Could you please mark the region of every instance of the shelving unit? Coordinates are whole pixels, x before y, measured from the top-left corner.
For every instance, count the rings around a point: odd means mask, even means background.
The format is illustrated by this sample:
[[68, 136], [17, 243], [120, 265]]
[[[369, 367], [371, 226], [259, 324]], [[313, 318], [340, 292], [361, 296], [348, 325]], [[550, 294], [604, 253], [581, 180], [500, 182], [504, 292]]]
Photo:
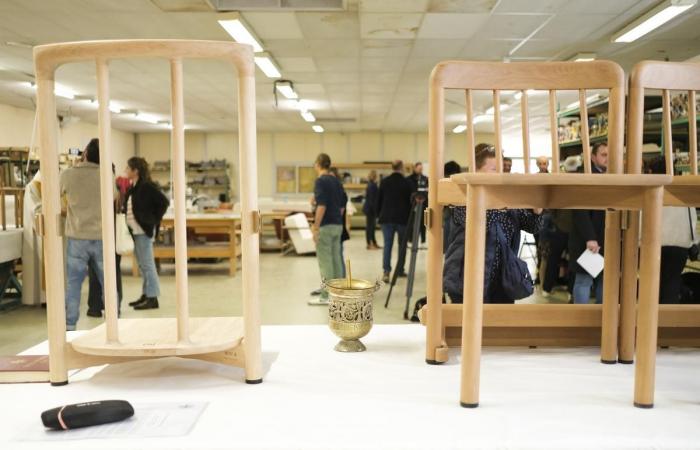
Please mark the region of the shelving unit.
[[[231, 166], [225, 159], [223, 165], [212, 166], [206, 160], [199, 164], [207, 164], [205, 167], [190, 167], [186, 168], [187, 180], [187, 186], [193, 189], [197, 193], [210, 193], [218, 197], [218, 193], [225, 193], [228, 199], [232, 196], [231, 187], [231, 174], [230, 172]], [[169, 178], [171, 172], [169, 167], [163, 167], [163, 164], [156, 164], [151, 171], [154, 181], [158, 182], [164, 189], [170, 189], [171, 184]], [[210, 184], [202, 183], [197, 181], [202, 179], [202, 176], [207, 177], [226, 177], [226, 182]], [[165, 176], [169, 177], [166, 182]]]

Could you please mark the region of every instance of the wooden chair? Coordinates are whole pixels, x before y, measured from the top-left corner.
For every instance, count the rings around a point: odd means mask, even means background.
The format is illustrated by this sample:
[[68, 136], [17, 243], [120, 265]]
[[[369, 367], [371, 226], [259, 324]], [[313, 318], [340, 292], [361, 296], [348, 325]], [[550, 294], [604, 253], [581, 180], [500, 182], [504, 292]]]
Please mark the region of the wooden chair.
[[[45, 232], [45, 264], [48, 269], [46, 283], [51, 384], [57, 385], [67, 384], [67, 370], [102, 364], [171, 356], [199, 359], [245, 368], [246, 383], [262, 382], [259, 293], [259, 213], [257, 209], [255, 88], [253, 52], [250, 46], [226, 42], [167, 40], [116, 40], [67, 43], [37, 46], [34, 50], [42, 177], [45, 192], [42, 221]], [[174, 185], [176, 282], [176, 318], [140, 319], [118, 319], [116, 286], [115, 249], [111, 155], [108, 64], [110, 60], [137, 57], [161, 58], [169, 60], [171, 76], [172, 133], [171, 137]], [[182, 62], [184, 58], [205, 58], [222, 60], [231, 64], [238, 76], [238, 125], [241, 175], [240, 186], [242, 210], [243, 317], [212, 317], [190, 318], [188, 308], [187, 254], [185, 210], [185, 164], [183, 82]], [[104, 260], [105, 323], [67, 343], [66, 339], [63, 250], [59, 224], [60, 215], [58, 155], [54, 82], [55, 71], [64, 63], [95, 60], [97, 69], [102, 221], [102, 235]]]
[[[612, 363], [617, 359], [617, 340], [620, 243], [619, 226], [620, 212], [611, 210], [645, 210], [643, 270], [650, 275], [644, 278], [642, 292], [649, 293], [658, 287], [658, 251], [662, 186], [670, 181], [670, 176], [643, 176], [621, 175], [622, 163], [625, 76], [619, 66], [611, 62], [500, 63], [448, 61], [437, 65], [431, 74], [429, 113], [430, 177], [440, 182], [430, 184], [429, 201], [432, 206], [427, 214], [428, 234], [428, 295], [426, 359], [428, 363], [442, 363], [448, 358], [444, 340], [443, 322], [455, 322], [454, 314], [462, 314], [462, 373], [461, 406], [476, 407], [479, 401], [479, 371], [483, 318], [489, 316], [502, 327], [562, 327], [591, 322], [591, 313], [602, 316], [601, 360]], [[605, 285], [603, 305], [565, 305], [552, 309], [553, 305], [483, 305], [483, 289], [486, 210], [501, 208], [606, 209]], [[553, 169], [558, 172], [559, 159], [556, 115], [556, 90], [578, 90], [580, 98], [585, 174], [494, 174], [474, 173], [473, 90], [493, 91], [497, 167], [502, 170], [500, 90], [521, 90], [524, 159], [529, 162], [528, 89], [549, 90], [549, 111], [553, 152]], [[467, 204], [464, 305], [442, 305], [442, 207], [448, 204]], [[442, 179], [444, 138], [444, 89], [466, 90], [467, 142], [468, 165], [472, 173], [453, 175], [451, 179]], [[586, 102], [586, 89], [609, 89], [609, 174], [592, 174]]]
[[[635, 350], [635, 320], [637, 325], [636, 329], [637, 377], [638, 382], [635, 386], [635, 395], [640, 397], [640, 405], [653, 406], [654, 366], [657, 338], [661, 345], [685, 345], [700, 346], [700, 305], [658, 305], [658, 285], [648, 295], [643, 283], [647, 274], [643, 265], [646, 256], [642, 256], [642, 268], [638, 274], [639, 212], [630, 212], [627, 228], [624, 233], [623, 277], [620, 312], [620, 330], [619, 357], [621, 362], [632, 363]], [[670, 90], [687, 91], [689, 96], [689, 139], [690, 175], [673, 176], [671, 184], [664, 187], [663, 206], [700, 207], [700, 176], [698, 172], [697, 135], [696, 91], [700, 89], [700, 64], [647, 61], [636, 64], [630, 76], [629, 100], [627, 173], [642, 173], [642, 149], [644, 129], [644, 97], [647, 89], [662, 90], [662, 132], [667, 174], [672, 177], [674, 167], [671, 146], [672, 138], [670, 104]], [[636, 305], [638, 278], [640, 282], [639, 291], [639, 306]], [[651, 378], [640, 377], [640, 373], [651, 373]]]

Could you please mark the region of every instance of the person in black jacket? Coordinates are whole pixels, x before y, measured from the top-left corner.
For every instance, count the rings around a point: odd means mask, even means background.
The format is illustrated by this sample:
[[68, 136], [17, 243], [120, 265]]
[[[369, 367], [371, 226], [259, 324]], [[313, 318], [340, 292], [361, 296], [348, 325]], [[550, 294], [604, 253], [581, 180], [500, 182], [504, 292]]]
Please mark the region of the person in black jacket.
[[[574, 210], [572, 214], [572, 227], [569, 237], [570, 270], [575, 274], [573, 293], [573, 303], [589, 303], [592, 287], [595, 291], [596, 303], [602, 303], [603, 280], [602, 271], [595, 279], [576, 262], [582, 253], [587, 249], [594, 253], [603, 254], [605, 231], [605, 210]], [[607, 169], [608, 151], [606, 142], [599, 142], [592, 147], [591, 156], [591, 172], [598, 174], [605, 173]]]
[[381, 247], [377, 244], [375, 235], [376, 223], [376, 216], [378, 195], [377, 174], [373, 169], [368, 176], [368, 182], [365, 194], [365, 200], [363, 206], [363, 212], [366, 217], [366, 239], [367, 249], [370, 250], [380, 249]]
[[144, 158], [132, 157], [127, 162], [126, 176], [134, 183], [127, 193], [124, 203], [124, 211], [126, 215], [127, 224], [134, 240], [134, 251], [143, 279], [142, 295], [138, 300], [128, 303], [137, 310], [158, 308], [158, 297], [160, 293], [158, 276], [153, 255], [153, 241], [159, 232], [160, 222], [169, 205], [169, 200], [151, 180], [148, 164]]
[[[399, 159], [392, 163], [393, 173], [382, 181], [379, 190], [377, 204], [379, 221], [381, 225], [384, 241], [383, 262], [384, 282], [389, 282], [389, 277], [391, 270], [391, 259], [394, 235], [398, 235], [399, 251], [398, 261], [405, 263], [406, 248], [401, 248], [405, 233], [411, 206], [411, 185], [403, 175], [403, 163]], [[405, 276], [404, 267], [397, 267], [399, 276]]]
[[[412, 174], [407, 177], [407, 179], [411, 185], [412, 193], [422, 193], [421, 196], [425, 198], [424, 207], [427, 207], [428, 177], [423, 174], [423, 164], [420, 162], [416, 162], [413, 167]], [[424, 222], [421, 219], [420, 224], [420, 231], [421, 243], [425, 243], [426, 239], [426, 231]], [[408, 224], [407, 232], [410, 241], [413, 233], [412, 226], [414, 224]]]

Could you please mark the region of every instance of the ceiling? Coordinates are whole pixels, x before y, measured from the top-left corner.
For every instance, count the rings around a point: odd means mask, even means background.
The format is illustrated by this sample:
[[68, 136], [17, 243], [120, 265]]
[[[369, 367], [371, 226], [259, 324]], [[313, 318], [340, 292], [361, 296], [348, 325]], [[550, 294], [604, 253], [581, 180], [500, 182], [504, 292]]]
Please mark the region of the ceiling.
[[[429, 73], [437, 62], [448, 59], [495, 60], [566, 60], [580, 52], [595, 52], [599, 59], [612, 59], [627, 69], [641, 59], [685, 60], [700, 54], [700, 5], [633, 44], [611, 44], [609, 36], [659, 2], [655, 0], [349, 0], [323, 11], [305, 7], [324, 2], [305, 0], [145, 0], [0, 0], [0, 103], [29, 108], [34, 106], [33, 89], [26, 84], [33, 70], [31, 46], [54, 42], [101, 39], [160, 38], [232, 40], [216, 21], [217, 14], [210, 6], [237, 7], [280, 67], [283, 78], [293, 80], [296, 89], [327, 131], [381, 130], [414, 132], [427, 130], [427, 89]], [[186, 120], [188, 128], [215, 131], [236, 130], [235, 79], [225, 65], [211, 61], [193, 61], [184, 63]], [[169, 69], [165, 61], [147, 60], [113, 61], [110, 66], [111, 95], [121, 108], [134, 109], [169, 120]], [[257, 70], [258, 129], [272, 131], [311, 131], [290, 102], [282, 99], [275, 105], [272, 81]], [[57, 81], [82, 95], [95, 96], [95, 69], [91, 64], [73, 64], [58, 70]], [[60, 114], [95, 122], [97, 109], [90, 102], [59, 99]], [[167, 127], [139, 122], [129, 115], [113, 115], [113, 126], [127, 131], [153, 131]], [[448, 95], [447, 117], [450, 128], [464, 121], [463, 94]], [[491, 105], [491, 97], [485, 94], [475, 97], [475, 110], [482, 112]], [[535, 96], [531, 102], [536, 117], [547, 96]], [[561, 94], [562, 107], [576, 99], [575, 93]], [[532, 128], [547, 126], [544, 116], [540, 124], [536, 118]], [[486, 123], [476, 126], [484, 132], [492, 126]], [[514, 101], [511, 96], [504, 95], [504, 102]], [[250, 9], [258, 4], [262, 9]]]

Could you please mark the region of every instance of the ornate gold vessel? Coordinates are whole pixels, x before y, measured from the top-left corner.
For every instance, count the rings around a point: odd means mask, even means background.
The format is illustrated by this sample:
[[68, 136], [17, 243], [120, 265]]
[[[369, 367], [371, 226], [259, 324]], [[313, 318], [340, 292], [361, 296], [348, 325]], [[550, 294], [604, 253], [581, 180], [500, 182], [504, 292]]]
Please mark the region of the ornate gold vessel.
[[365, 336], [371, 330], [373, 319], [373, 302], [374, 294], [379, 288], [379, 282], [374, 283], [359, 279], [344, 278], [324, 281], [323, 286], [329, 294], [329, 326], [335, 335], [342, 339], [335, 347], [335, 351], [346, 352], [361, 352], [366, 350], [365, 346], [359, 339]]

